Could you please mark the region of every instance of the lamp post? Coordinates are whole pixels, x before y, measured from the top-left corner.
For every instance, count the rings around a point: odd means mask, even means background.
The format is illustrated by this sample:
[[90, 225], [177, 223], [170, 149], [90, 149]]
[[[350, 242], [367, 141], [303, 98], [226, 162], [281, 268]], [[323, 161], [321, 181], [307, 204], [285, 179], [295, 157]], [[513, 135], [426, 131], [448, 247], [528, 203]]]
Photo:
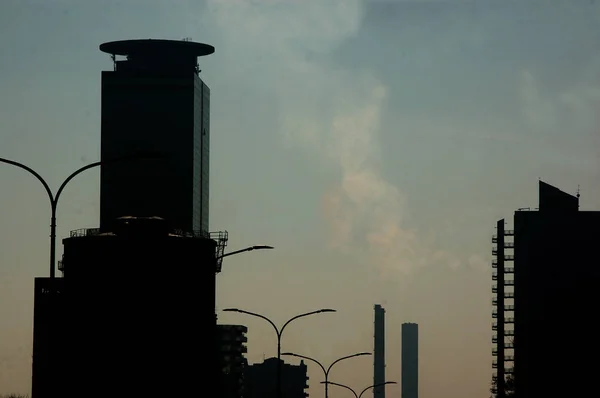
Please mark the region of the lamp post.
[[263, 245], [254, 245], [256, 246], [252, 246], [239, 250], [237, 250], [232, 252], [226, 253], [219, 257], [217, 259], [225, 257], [242, 253], [250, 251], [257, 250], [274, 249], [274, 247], [273, 246]]
[[260, 318], [266, 321], [275, 329], [277, 336], [277, 358], [276, 391], [276, 398], [282, 398], [281, 381], [281, 337], [284, 330], [292, 321], [315, 314], [337, 312], [333, 309], [321, 309], [297, 315], [291, 318], [279, 329], [272, 320], [262, 315], [255, 313], [235, 308], [229, 308], [222, 310], [228, 312], [236, 312]]
[[146, 158], [156, 158], [161, 157], [156, 154], [144, 153], [140, 153], [132, 156], [128, 156], [105, 161], [100, 161], [89, 164], [78, 169], [72, 173], [64, 180], [55, 193], [53, 193], [48, 184], [37, 172], [25, 164], [4, 158], [0, 158], [0, 163], [8, 164], [23, 169], [35, 177], [43, 186], [47, 194], [50, 201], [51, 209], [50, 236], [50, 278], [55, 278], [56, 250], [56, 216], [58, 200], [67, 184], [76, 176], [89, 169], [110, 163], [118, 162], [128, 160]]
[[391, 381], [389, 381], [382, 383], [375, 384], [367, 387], [360, 392], [360, 394], [357, 394], [354, 389], [348, 386], [341, 384], [327, 381], [325, 382], [321, 382], [321, 384], [329, 384], [345, 388], [349, 390], [354, 394], [355, 398], [361, 398], [364, 393], [369, 390], [373, 388], [382, 386], [390, 384], [397, 384], [397, 382]]
[[325, 382], [322, 384], [325, 384], [325, 398], [328, 398], [328, 385], [329, 385], [328, 381], [329, 373], [332, 367], [336, 364], [344, 360], [349, 359], [354, 357], [372, 355], [370, 352], [362, 352], [342, 357], [336, 360], [326, 369], [320, 362], [313, 358], [293, 353], [288, 352], [281, 355], [291, 356], [300, 358], [308, 360], [313, 362], [320, 366], [324, 373], [325, 378]]

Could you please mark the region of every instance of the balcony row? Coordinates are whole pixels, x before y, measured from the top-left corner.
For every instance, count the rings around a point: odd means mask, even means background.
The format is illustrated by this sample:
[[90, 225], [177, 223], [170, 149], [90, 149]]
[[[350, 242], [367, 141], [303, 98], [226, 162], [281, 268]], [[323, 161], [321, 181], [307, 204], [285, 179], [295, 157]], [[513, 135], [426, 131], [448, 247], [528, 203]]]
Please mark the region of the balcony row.
[[[514, 311], [514, 305], [509, 305], [505, 304], [504, 307], [505, 311]], [[493, 306], [497, 306], [498, 304], [498, 300], [497, 298], [493, 298], [492, 300], [492, 304]], [[512, 299], [514, 295], [510, 297], [507, 297], [505, 293], [505, 299]]]
[[[512, 367], [505, 367], [504, 373], [506, 374], [504, 375], [512, 374], [514, 371]], [[497, 369], [497, 365], [493, 365], [491, 366], [495, 369]]]
[[[493, 349], [492, 352], [492, 356], [496, 356], [498, 355], [498, 351], [497, 349]], [[510, 349], [514, 349], [514, 347], [510, 346], [512, 347], [504, 347]]]
[[[508, 255], [504, 254], [504, 260], [507, 261], [513, 261], [514, 259], [514, 255]], [[497, 256], [498, 254], [496, 250], [494, 250], [493, 249], [492, 254]], [[492, 265], [494, 265], [497, 261], [498, 260], [492, 260]]]
[[[514, 348], [514, 343], [510, 342], [505, 342], [504, 345], [505, 348]], [[492, 343], [494, 344], [498, 344], [498, 338], [495, 334], [493, 337], [492, 335]], [[514, 331], [510, 330], [513, 332], [512, 336], [513, 334], [514, 336]], [[507, 336], [505, 331], [505, 337]]]
[[[511, 374], [515, 372], [514, 371], [512, 368], [507, 371], [506, 369], [505, 371], [505, 375]], [[492, 378], [492, 379], [495, 383], [497, 380], [497, 375], [493, 375]], [[494, 388], [493, 388], [490, 390], [494, 393], [496, 393], [497, 390]]]
[[[497, 319], [498, 318], [498, 314], [496, 310], [495, 309], [492, 313], [492, 317], [493, 319]], [[514, 306], [506, 306], [509, 307], [513, 307], [513, 308], [505, 310], [508, 312], [513, 312], [514, 310]], [[512, 318], [505, 318], [505, 323], [515, 323], [513, 322], [508, 322], [509, 319], [514, 319]]]
[[[504, 267], [504, 274], [514, 274], [514, 267]], [[498, 274], [495, 270], [492, 274], [492, 278], [493, 280], [497, 280], [498, 276]]]
[[[505, 356], [504, 360], [505, 362], [510, 361], [510, 362], [514, 361], [514, 356], [510, 355], [506, 356]], [[493, 368], [497, 368], [498, 362], [497, 360], [493, 360], [492, 365]]]
[[[505, 230], [503, 231], [504, 233], [502, 234], [506, 237], [507, 236], [514, 236], [514, 230]], [[496, 243], [497, 241], [497, 234], [493, 234], [495, 235], [492, 235], [492, 243]]]
[[[505, 242], [504, 244], [504, 248], [507, 249], [514, 249], [514, 243], [512, 242]], [[493, 255], [497, 255], [498, 253], [498, 249], [497, 247], [493, 247], [492, 249], [492, 253]]]
[[[507, 312], [512, 312], [515, 310], [514, 305], [505, 305], [504, 307], [504, 311]], [[497, 310], [494, 309], [492, 313], [492, 315], [495, 319], [497, 316]], [[497, 300], [492, 300], [493, 305], [497, 305]]]
[[[507, 280], [506, 282], [505, 280], [504, 286], [510, 286], [508, 287], [514, 286], [514, 280]], [[493, 285], [492, 288], [492, 293], [496, 294], [498, 291], [497, 285]], [[506, 296], [505, 294], [505, 298], [510, 298]], [[515, 293], [513, 292], [512, 292], [510, 293]], [[514, 295], [513, 296], [514, 298]]]
[[[516, 257], [511, 254], [505, 254], [504, 257], [504, 261], [514, 261]], [[498, 259], [493, 259], [492, 262], [492, 268], [498, 268]]]
[[[514, 256], [512, 255], [505, 255], [504, 257], [505, 261], [514, 261]], [[498, 267], [498, 260], [496, 259], [492, 259], [492, 268], [497, 269]], [[514, 273], [514, 270], [509, 273]], [[505, 272], [507, 272], [506, 269], [508, 268], [505, 268]]]
[[[504, 298], [507, 299], [514, 299], [514, 292], [506, 292], [505, 290], [504, 294]], [[492, 301], [494, 305], [497, 305], [497, 299], [495, 296]], [[495, 291], [494, 288], [496, 286], [493, 286], [493, 293], [497, 293], [497, 288]]]
[[[514, 336], [514, 330], [510, 329], [508, 330], [504, 330], [504, 335], [505, 337], [509, 337]], [[492, 339], [493, 344], [495, 342], [494, 340], [495, 338], [497, 343], [497, 337], [495, 334], [492, 338]], [[497, 325], [495, 329], [494, 326], [496, 324], [493, 324], [492, 328], [495, 332], [497, 329]]]
[[[505, 326], [507, 324], [513, 324], [515, 323], [515, 319], [512, 317], [508, 317], [510, 318], [505, 318], [504, 322]], [[492, 330], [496, 331], [497, 329], [498, 331], [498, 324], [497, 322], [493, 322], [492, 325]]]

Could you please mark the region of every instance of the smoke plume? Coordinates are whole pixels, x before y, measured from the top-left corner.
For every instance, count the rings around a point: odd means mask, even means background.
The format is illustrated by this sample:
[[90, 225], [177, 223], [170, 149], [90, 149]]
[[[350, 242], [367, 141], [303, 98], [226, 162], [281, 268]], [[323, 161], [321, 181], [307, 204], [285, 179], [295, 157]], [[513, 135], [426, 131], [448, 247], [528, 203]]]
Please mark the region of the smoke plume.
[[278, 109], [275, 113], [280, 119], [281, 130], [290, 144], [303, 147], [307, 152], [329, 162], [339, 170], [339, 180], [323, 193], [322, 202], [323, 216], [328, 226], [331, 246], [346, 253], [366, 255], [369, 261], [386, 269], [410, 270], [417, 262], [419, 248], [415, 233], [402, 227], [407, 200], [399, 190], [382, 176], [380, 131], [383, 108], [388, 94], [385, 84], [367, 71], [341, 67], [333, 63], [329, 54], [338, 46], [358, 33], [363, 15], [363, 4], [360, 0], [247, 1], [233, 1], [213, 0], [208, 3], [208, 11], [226, 46], [225, 52], [244, 52], [244, 69], [257, 84], [269, 85], [277, 99]]

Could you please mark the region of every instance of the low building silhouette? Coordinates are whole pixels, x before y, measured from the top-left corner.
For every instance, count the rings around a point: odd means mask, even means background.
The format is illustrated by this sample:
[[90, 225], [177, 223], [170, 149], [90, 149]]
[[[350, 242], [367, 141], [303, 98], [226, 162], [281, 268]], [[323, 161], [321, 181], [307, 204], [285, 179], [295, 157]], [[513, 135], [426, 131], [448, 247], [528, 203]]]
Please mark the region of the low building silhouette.
[[32, 383], [32, 398], [132, 396], [181, 396], [201, 394], [204, 386], [213, 384], [218, 377], [219, 354], [216, 346], [215, 281], [218, 255], [226, 237], [211, 237], [203, 232], [187, 233], [172, 231], [164, 220], [153, 218], [121, 218], [110, 233], [101, 233], [98, 229], [76, 230], [64, 241], [64, 256], [59, 268], [64, 273], [61, 279], [36, 278]]
[[217, 325], [217, 344], [219, 348], [220, 356], [220, 361], [219, 365], [220, 371], [220, 396], [223, 398], [240, 398], [244, 397], [244, 373], [247, 362], [244, 355], [247, 351], [245, 344], [247, 341], [247, 327], [240, 325], [222, 325]]
[[62, 382], [60, 377], [65, 365], [63, 352], [65, 345], [64, 325], [66, 324], [64, 294], [64, 278], [43, 278], [37, 277], [35, 281], [34, 294], [34, 319], [32, 365], [32, 398], [48, 398], [60, 396]]
[[[254, 364], [247, 366], [244, 378], [245, 385], [244, 394], [244, 398], [264, 398], [276, 396], [276, 379], [278, 360], [277, 358], [269, 358], [260, 363]], [[304, 398], [310, 396], [306, 391], [308, 385], [307, 366], [302, 360], [299, 365], [287, 364], [281, 360], [282, 367], [281, 371], [282, 389], [283, 398]]]

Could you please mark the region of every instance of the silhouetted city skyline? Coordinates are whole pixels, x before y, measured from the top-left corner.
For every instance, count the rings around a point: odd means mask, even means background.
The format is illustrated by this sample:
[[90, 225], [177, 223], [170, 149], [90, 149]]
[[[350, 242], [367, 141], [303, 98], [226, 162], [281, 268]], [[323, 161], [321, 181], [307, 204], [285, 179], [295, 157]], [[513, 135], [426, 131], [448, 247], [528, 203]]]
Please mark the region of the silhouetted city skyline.
[[[256, 395], [266, 398], [312, 397], [499, 398], [595, 396], [594, 293], [600, 277], [594, 266], [600, 192], [598, 97], [600, 62], [596, 59], [599, 5], [594, 2], [406, 2], [402, 1], [232, 2], [213, 0], [182, 4], [152, 3], [39, 2], [23, 0], [0, 4], [0, 46], [5, 56], [0, 71], [1, 100], [0, 174], [4, 233], [0, 248], [0, 396], [14, 392], [30, 398], [121, 395], [214, 395], [232, 398]], [[374, 319], [374, 304], [385, 308], [385, 315]]]

